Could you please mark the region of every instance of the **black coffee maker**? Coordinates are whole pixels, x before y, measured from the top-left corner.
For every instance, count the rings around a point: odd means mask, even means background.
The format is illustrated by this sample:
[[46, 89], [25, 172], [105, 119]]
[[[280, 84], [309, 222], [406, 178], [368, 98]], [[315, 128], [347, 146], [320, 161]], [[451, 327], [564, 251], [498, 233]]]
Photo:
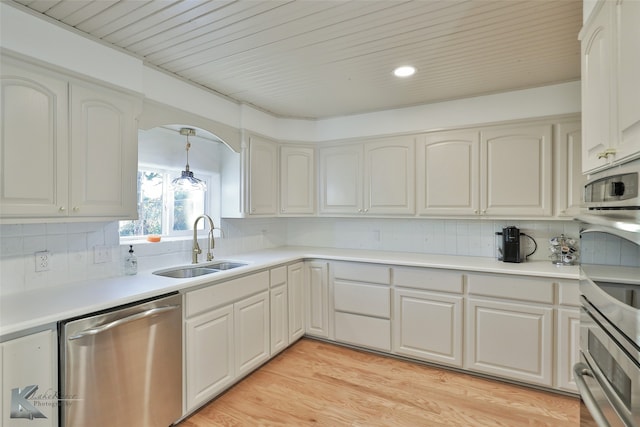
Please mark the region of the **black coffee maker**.
[[521, 253], [521, 247], [520, 238], [521, 234], [519, 229], [513, 225], [502, 229], [502, 232], [496, 232], [496, 235], [502, 236], [501, 243], [501, 248], [499, 249], [501, 256], [501, 260], [505, 262], [515, 263], [519, 263], [523, 261]]

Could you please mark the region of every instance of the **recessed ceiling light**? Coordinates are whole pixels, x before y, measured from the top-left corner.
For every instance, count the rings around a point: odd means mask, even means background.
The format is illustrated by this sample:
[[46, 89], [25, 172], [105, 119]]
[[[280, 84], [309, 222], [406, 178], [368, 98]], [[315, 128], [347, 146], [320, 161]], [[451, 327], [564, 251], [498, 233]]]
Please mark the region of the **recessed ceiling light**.
[[415, 67], [411, 66], [400, 66], [393, 71], [394, 75], [398, 77], [408, 77], [414, 74], [416, 70]]

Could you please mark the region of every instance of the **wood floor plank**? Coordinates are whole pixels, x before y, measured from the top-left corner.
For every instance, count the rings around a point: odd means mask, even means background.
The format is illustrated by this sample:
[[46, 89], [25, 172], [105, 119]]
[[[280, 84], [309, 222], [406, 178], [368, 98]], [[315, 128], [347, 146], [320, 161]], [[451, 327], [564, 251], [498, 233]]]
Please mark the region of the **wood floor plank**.
[[517, 427], [521, 426], [552, 427], [579, 427], [579, 400], [575, 398], [396, 359], [309, 339], [302, 339], [182, 423], [178, 427], [249, 426], [307, 426], [311, 425], [332, 426], [465, 426]]

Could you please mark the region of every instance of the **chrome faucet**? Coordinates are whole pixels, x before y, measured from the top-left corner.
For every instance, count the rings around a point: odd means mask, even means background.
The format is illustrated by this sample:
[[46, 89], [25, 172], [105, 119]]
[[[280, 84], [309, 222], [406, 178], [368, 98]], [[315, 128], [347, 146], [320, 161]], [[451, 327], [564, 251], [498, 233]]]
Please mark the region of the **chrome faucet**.
[[197, 224], [200, 219], [208, 219], [210, 228], [208, 235], [208, 242], [207, 261], [212, 261], [213, 257], [212, 250], [214, 249], [215, 243], [213, 234], [214, 226], [213, 220], [207, 215], [202, 215], [197, 217], [194, 223], [193, 229], [194, 229], [193, 241], [192, 256], [192, 264], [198, 264], [198, 255], [202, 253], [197, 238]]

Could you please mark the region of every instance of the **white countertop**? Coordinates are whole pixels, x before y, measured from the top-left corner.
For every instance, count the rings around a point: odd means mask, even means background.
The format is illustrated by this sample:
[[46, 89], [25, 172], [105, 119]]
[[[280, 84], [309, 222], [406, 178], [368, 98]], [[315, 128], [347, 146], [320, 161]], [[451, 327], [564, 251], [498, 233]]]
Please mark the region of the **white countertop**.
[[151, 271], [140, 271], [136, 276], [123, 276], [97, 280], [78, 282], [50, 288], [5, 296], [0, 301], [0, 338], [7, 339], [23, 332], [36, 329], [63, 320], [176, 291], [184, 291], [207, 284], [224, 281], [236, 276], [286, 263], [307, 259], [324, 259], [378, 263], [407, 266], [440, 268], [472, 271], [545, 277], [578, 280], [579, 268], [575, 266], [557, 266], [548, 261], [534, 261], [516, 264], [501, 262], [491, 258], [359, 250], [310, 247], [283, 247], [274, 249], [242, 254], [224, 259], [247, 263], [247, 266], [193, 278], [177, 279], [153, 275]]

